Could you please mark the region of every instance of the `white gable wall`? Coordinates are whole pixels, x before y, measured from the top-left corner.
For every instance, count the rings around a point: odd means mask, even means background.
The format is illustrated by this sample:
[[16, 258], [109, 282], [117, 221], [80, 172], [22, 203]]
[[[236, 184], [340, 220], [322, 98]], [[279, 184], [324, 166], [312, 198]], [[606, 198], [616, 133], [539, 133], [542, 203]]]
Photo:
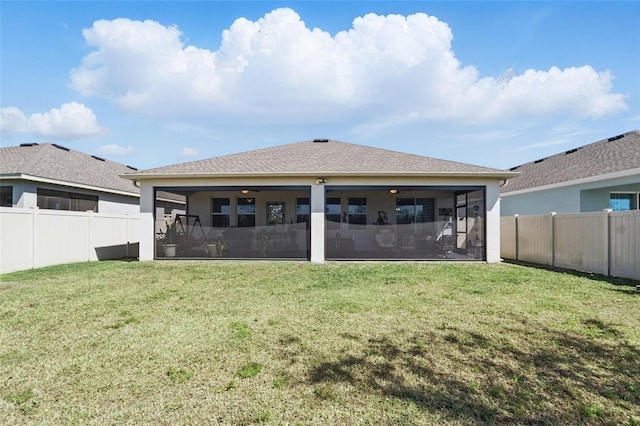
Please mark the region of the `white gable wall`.
[[5, 182], [9, 185], [13, 185], [13, 199], [14, 207], [23, 208], [37, 207], [37, 188], [34, 182], [22, 181], [11, 181], [13, 180]]

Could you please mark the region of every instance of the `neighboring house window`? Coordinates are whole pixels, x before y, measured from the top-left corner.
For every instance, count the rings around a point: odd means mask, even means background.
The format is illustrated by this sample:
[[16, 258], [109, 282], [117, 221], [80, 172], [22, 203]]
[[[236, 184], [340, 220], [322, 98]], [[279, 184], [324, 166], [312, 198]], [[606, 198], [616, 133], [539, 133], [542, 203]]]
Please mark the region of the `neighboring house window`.
[[366, 227], [367, 219], [367, 201], [365, 197], [350, 197], [348, 207], [348, 217], [349, 229], [362, 229]]
[[609, 208], [615, 211], [622, 211], [638, 209], [638, 201], [639, 193], [610, 193]]
[[307, 197], [300, 197], [302, 198], [297, 198], [296, 203], [296, 223], [306, 223], [306, 229], [309, 229], [310, 219], [310, 199]]
[[97, 196], [61, 191], [37, 188], [37, 206], [42, 209], [66, 210], [75, 211], [98, 211], [98, 196]]
[[398, 225], [419, 223], [433, 222], [435, 220], [434, 209], [434, 198], [398, 198], [396, 202], [396, 222]]
[[212, 227], [217, 228], [227, 228], [230, 224], [230, 198], [212, 198], [212, 216], [211, 223]]
[[255, 215], [256, 211], [255, 200], [254, 198], [238, 198], [237, 213], [237, 227], [255, 227]]
[[0, 206], [3, 207], [12, 207], [13, 205], [13, 187], [11, 186], [1, 186], [0, 189]]
[[340, 197], [327, 197], [326, 201], [325, 210], [325, 214], [327, 225], [327, 229], [339, 229], [341, 220], [341, 201]]

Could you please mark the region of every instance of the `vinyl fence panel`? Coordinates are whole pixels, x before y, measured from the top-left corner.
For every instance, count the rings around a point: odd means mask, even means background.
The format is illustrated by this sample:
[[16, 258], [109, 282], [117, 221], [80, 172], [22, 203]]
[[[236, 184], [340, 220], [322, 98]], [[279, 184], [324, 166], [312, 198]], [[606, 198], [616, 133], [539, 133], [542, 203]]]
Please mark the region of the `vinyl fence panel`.
[[91, 245], [90, 260], [96, 260], [119, 259], [129, 257], [137, 257], [137, 252], [136, 245], [132, 244], [138, 241], [137, 234], [138, 224], [137, 219], [133, 220], [126, 216], [113, 214], [102, 214], [104, 215], [93, 214], [91, 218]]
[[640, 210], [628, 211], [611, 212], [610, 217], [609, 227], [610, 235], [610, 273], [612, 276], [636, 279], [640, 281]]
[[608, 275], [608, 222], [607, 213], [603, 212], [595, 213], [561, 214], [555, 215], [555, 266], [581, 271], [598, 273]]
[[33, 213], [31, 209], [20, 209], [4, 208], [0, 207], [0, 272], [10, 272], [32, 268], [34, 260], [33, 257], [34, 230], [33, 223]]
[[517, 218], [518, 233], [517, 248], [518, 260], [545, 265], [552, 265], [553, 259], [553, 215], [543, 215], [521, 216]]
[[34, 222], [36, 241], [34, 245], [34, 268], [52, 265], [85, 261], [89, 261], [89, 219], [87, 214], [83, 212], [76, 212], [40, 209], [35, 209]]
[[0, 273], [4, 273], [58, 264], [130, 257], [138, 257], [138, 217], [124, 214], [104, 214], [89, 212], [74, 212], [33, 208], [28, 209], [0, 207]]
[[546, 215], [501, 217], [501, 256], [506, 259], [511, 259], [618, 277], [640, 280], [640, 210], [612, 212], [608, 208], [601, 212], [566, 214], [551, 213]]
[[517, 259], [516, 244], [516, 216], [509, 216], [505, 217], [501, 217], [500, 242], [501, 257], [505, 259], [510, 259], [514, 260]]

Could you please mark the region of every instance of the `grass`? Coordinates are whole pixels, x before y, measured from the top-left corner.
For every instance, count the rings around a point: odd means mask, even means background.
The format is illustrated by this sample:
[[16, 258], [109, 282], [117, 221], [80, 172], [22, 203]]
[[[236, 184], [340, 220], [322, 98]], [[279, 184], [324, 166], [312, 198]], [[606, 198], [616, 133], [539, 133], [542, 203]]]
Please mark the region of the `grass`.
[[595, 424], [640, 425], [640, 295], [631, 282], [503, 264], [417, 263], [349, 263], [318, 265], [290, 262], [101, 262], [58, 266], [0, 276], [0, 424], [352, 424]]

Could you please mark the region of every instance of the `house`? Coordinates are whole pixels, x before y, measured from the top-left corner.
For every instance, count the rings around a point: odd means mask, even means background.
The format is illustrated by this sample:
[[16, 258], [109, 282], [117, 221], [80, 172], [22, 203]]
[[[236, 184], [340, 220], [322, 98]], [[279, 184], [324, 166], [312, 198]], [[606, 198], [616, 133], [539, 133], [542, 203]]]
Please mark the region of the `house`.
[[36, 207], [47, 209], [81, 211], [89, 210], [105, 213], [139, 213], [139, 188], [131, 181], [118, 176], [137, 169], [67, 148], [58, 144], [42, 143], [29, 143], [16, 146], [0, 148], [0, 171], [1, 207]]
[[[119, 175], [137, 170], [135, 168], [67, 148], [58, 144], [42, 143], [29, 143], [18, 146], [0, 148], [0, 206], [25, 208], [36, 207], [47, 209], [112, 213], [139, 214], [139, 187], [130, 180], [121, 178]], [[169, 211], [173, 208], [185, 208], [176, 197], [157, 202], [159, 207], [165, 208]]]
[[546, 214], [551, 212], [564, 213], [592, 212], [610, 208], [614, 210], [631, 210], [640, 208], [640, 131], [635, 130], [563, 152], [509, 169], [520, 172], [519, 176], [509, 180], [508, 185], [501, 187], [501, 215], [506, 216], [516, 214], [525, 215]]
[[[517, 173], [324, 139], [307, 141], [147, 170], [127, 173], [122, 176], [140, 183], [141, 205], [140, 260], [169, 257], [198, 258], [214, 254], [206, 243], [216, 243], [222, 248], [214, 253], [232, 258], [302, 259], [320, 263], [326, 260], [408, 259], [413, 260], [444, 259], [473, 259], [495, 262], [500, 261], [499, 232], [499, 186]], [[186, 215], [178, 214], [169, 222], [155, 214], [157, 194], [160, 190], [186, 197]], [[177, 248], [162, 249], [170, 236]]]

